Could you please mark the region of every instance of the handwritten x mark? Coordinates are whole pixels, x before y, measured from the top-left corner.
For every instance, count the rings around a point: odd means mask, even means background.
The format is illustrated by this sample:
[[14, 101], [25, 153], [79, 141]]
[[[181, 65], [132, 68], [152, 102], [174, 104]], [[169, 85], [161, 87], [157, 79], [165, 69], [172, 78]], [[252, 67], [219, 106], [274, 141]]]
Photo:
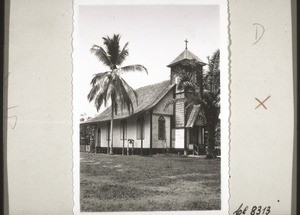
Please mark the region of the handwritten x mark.
[[265, 100], [261, 102], [259, 99], [255, 98], [260, 104], [254, 109], [256, 109], [261, 106], [265, 108], [266, 109], [268, 108], [263, 104], [272, 96], [268, 96]]
[[17, 124], [17, 116], [11, 116], [7, 117], [8, 119], [13, 118], [14, 119], [14, 123], [12, 126], [10, 123], [11, 128], [14, 129], [15, 129], [15, 128]]

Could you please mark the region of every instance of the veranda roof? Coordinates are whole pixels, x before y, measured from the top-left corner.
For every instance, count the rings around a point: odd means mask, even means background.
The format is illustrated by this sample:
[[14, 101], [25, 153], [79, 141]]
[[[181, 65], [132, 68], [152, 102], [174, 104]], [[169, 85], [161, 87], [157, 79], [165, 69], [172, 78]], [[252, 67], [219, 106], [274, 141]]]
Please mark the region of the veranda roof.
[[[200, 105], [194, 105], [194, 106], [191, 112], [187, 122], [186, 125], [186, 127], [190, 128], [194, 126], [195, 124], [200, 125], [202, 125], [206, 123], [205, 115], [204, 114], [202, 109]], [[200, 115], [203, 120], [203, 122], [197, 122], [197, 120]]]
[[[141, 113], [150, 109], [156, 105], [175, 85], [170, 85], [170, 82], [171, 81], [168, 80], [155, 84], [139, 88], [135, 90], [138, 96], [138, 106], [133, 96], [131, 96], [133, 102], [133, 106], [134, 112], [130, 114], [129, 114], [127, 110], [119, 111], [121, 110], [119, 110], [117, 115], [114, 115], [114, 119], [122, 119], [130, 117], [137, 114]], [[80, 123], [82, 124], [99, 122], [108, 121], [111, 119], [111, 106], [107, 108], [101, 113], [95, 117], [89, 120]]]
[[204, 66], [207, 65], [207, 64], [203, 62], [203, 61], [190, 51], [187, 49], [185, 49], [176, 59], [171, 62], [168, 66], [169, 67], [173, 66], [185, 60], [195, 60], [200, 63], [200, 64]]

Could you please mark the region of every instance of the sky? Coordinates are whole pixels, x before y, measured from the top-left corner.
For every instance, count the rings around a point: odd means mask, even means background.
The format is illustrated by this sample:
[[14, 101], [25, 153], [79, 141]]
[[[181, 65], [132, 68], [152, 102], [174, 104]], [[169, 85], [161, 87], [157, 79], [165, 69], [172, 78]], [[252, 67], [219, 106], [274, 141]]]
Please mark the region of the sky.
[[[80, 5], [78, 9], [78, 13], [75, 23], [75, 36], [74, 48], [75, 60], [74, 64], [75, 94], [78, 99], [77, 104], [80, 104], [77, 111], [93, 117], [97, 112], [93, 102], [89, 103], [87, 99], [87, 95], [90, 89], [90, 82], [94, 74], [110, 70], [100, 62], [93, 53], [91, 54], [90, 49], [94, 44], [103, 46], [103, 42], [102, 37], [111, 36], [116, 33], [121, 35], [120, 44], [122, 48], [129, 41], [129, 55], [122, 65], [141, 64], [147, 68], [149, 74], [143, 73], [132, 73], [124, 75], [123, 78], [134, 88], [156, 83], [169, 79], [170, 75], [170, 68], [166, 67], [170, 63], [185, 49], [185, 40], [188, 39], [188, 49], [202, 60], [207, 63], [207, 56], [211, 56], [220, 46], [220, 26], [219, 5], [100, 5]], [[98, 113], [104, 110], [103, 106]]]

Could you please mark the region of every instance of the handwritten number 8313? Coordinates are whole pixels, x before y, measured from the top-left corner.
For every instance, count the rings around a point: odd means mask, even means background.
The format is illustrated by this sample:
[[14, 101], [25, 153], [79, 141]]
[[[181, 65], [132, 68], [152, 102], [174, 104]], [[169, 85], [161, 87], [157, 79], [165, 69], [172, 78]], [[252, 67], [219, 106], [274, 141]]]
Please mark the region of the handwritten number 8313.
[[250, 208], [247, 206], [244, 208], [243, 209], [243, 204], [241, 204], [239, 208], [234, 212], [232, 213], [235, 215], [247, 214], [254, 215], [266, 215], [270, 214], [271, 210], [271, 207], [269, 206], [265, 206], [264, 208], [261, 206], [253, 206], [251, 210], [247, 210]]

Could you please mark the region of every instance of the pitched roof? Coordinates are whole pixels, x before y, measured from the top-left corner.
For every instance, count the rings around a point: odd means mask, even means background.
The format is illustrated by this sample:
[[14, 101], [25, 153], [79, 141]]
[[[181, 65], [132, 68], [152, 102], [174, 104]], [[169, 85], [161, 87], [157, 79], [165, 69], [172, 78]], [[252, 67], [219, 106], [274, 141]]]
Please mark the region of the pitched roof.
[[201, 64], [201, 65], [205, 66], [207, 64], [205, 63], [199, 58], [194, 54], [187, 49], [185, 49], [179, 56], [168, 65], [168, 67], [174, 66], [176, 64], [185, 60], [195, 60]]
[[[114, 115], [114, 119], [123, 119], [137, 114], [148, 110], [155, 106], [175, 85], [170, 85], [170, 81], [168, 80], [159, 83], [142, 87], [135, 90], [138, 96], [138, 106], [136, 103], [135, 99], [133, 99], [133, 105], [134, 113], [129, 114], [127, 110], [120, 111], [119, 110], [117, 115]], [[111, 118], [111, 106], [110, 106], [97, 116], [89, 120], [82, 122], [81, 124], [97, 122], [104, 121], [109, 121]]]

